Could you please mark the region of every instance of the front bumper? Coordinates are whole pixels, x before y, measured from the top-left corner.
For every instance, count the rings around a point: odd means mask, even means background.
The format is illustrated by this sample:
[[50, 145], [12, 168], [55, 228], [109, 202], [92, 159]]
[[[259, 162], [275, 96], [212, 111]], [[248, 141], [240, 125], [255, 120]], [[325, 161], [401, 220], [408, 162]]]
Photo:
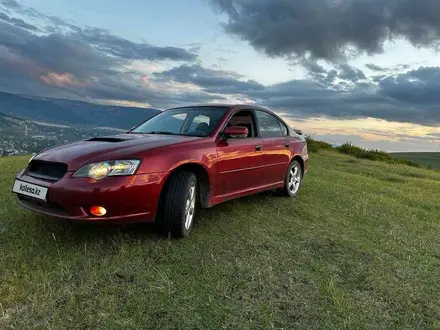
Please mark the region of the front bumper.
[[[154, 221], [162, 184], [167, 173], [144, 174], [129, 176], [109, 177], [99, 181], [88, 178], [72, 178], [73, 172], [68, 172], [60, 181], [52, 182], [32, 177], [23, 170], [16, 174], [16, 179], [48, 188], [47, 201], [44, 202], [18, 194], [19, 204], [30, 210], [60, 218], [81, 221], [149, 222]], [[105, 216], [99, 217], [94, 216], [89, 212], [91, 206], [101, 206], [107, 209]]]

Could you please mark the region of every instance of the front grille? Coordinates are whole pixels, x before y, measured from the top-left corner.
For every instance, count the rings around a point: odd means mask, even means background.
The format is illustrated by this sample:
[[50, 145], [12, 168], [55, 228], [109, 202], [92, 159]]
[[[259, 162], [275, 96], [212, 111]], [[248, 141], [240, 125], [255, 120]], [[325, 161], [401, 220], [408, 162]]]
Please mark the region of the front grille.
[[65, 209], [58, 204], [54, 203], [40, 201], [27, 196], [22, 195], [18, 195], [18, 198], [22, 204], [24, 206], [33, 210], [44, 212], [50, 214], [54, 216], [64, 217], [68, 217], [69, 215]]
[[29, 165], [27, 173], [29, 176], [49, 181], [57, 181], [61, 179], [66, 173], [68, 168], [67, 164], [61, 163], [41, 161], [42, 160], [32, 160]]

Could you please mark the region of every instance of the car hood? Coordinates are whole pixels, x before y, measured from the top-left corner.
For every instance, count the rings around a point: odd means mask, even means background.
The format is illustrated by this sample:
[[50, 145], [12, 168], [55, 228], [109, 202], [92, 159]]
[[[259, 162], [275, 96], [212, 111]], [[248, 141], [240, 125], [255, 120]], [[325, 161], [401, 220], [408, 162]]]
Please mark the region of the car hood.
[[139, 134], [121, 134], [109, 136], [99, 137], [61, 145], [44, 150], [33, 159], [54, 162], [59, 162], [68, 164], [68, 171], [75, 171], [85, 164], [93, 162], [116, 159], [120, 158], [125, 159], [132, 157], [137, 158], [141, 152], [169, 145], [197, 139], [196, 137], [165, 135]]

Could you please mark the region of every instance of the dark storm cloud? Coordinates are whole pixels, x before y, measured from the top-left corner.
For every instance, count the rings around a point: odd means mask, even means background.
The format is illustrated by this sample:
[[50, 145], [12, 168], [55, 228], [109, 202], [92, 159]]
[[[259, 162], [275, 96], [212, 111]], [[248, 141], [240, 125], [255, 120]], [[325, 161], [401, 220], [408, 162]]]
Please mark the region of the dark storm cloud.
[[[294, 118], [307, 118], [321, 116], [336, 118], [358, 118], [371, 117], [394, 121], [440, 126], [440, 68], [421, 68], [415, 71], [403, 72], [404, 67], [395, 67], [380, 73], [381, 77], [370, 82], [361, 70], [338, 61], [329, 68], [320, 64], [316, 58], [299, 58], [313, 80], [294, 80], [266, 86], [233, 72], [202, 67], [198, 64], [190, 64], [198, 58], [191, 50], [175, 47], [160, 47], [143, 43], [138, 43], [116, 36], [105, 30], [93, 28], [84, 29], [55, 17], [47, 16], [11, 0], [0, 0], [3, 7], [8, 9], [7, 18], [0, 21], [0, 90], [50, 96], [55, 97], [142, 102], [160, 108], [184, 104], [209, 102], [213, 100], [226, 100], [231, 97], [241, 100], [250, 99]], [[230, 15], [229, 28], [237, 28], [236, 24], [248, 23], [259, 17], [272, 16], [270, 21], [262, 20], [255, 32], [259, 37], [258, 42], [264, 45], [277, 28], [268, 26], [279, 20], [278, 11], [271, 4], [281, 3], [285, 8], [284, 20], [288, 26], [291, 22], [291, 2], [278, 0], [244, 1], [223, 0], [220, 4]], [[280, 55], [304, 55], [297, 49], [312, 52], [315, 57], [320, 53], [331, 59], [342, 55], [340, 48], [330, 49], [326, 39], [316, 35], [325, 24], [327, 36], [340, 41], [338, 45], [346, 45], [346, 34], [356, 33], [344, 30], [342, 36], [337, 38], [330, 32], [333, 24], [332, 17], [310, 16], [310, 25], [317, 24], [316, 28], [291, 34], [279, 29], [280, 38], [295, 42], [286, 44]], [[133, 65], [133, 60], [166, 61], [178, 61], [176, 67], [147, 76]], [[42, 21], [38, 34], [11, 21], [11, 17], [30, 17], [29, 21], [22, 21], [30, 26]], [[361, 0], [344, 1], [339, 0], [332, 10], [340, 9], [341, 3], [345, 3], [348, 17]], [[312, 13], [322, 10], [313, 6], [319, 2], [313, 1], [295, 2], [300, 12], [303, 4]], [[368, 44], [362, 38], [353, 44], [362, 46], [365, 51]], [[181, 84], [197, 85], [199, 89], [177, 88]], [[305, 22], [300, 16], [296, 22], [299, 29]], [[363, 5], [368, 16], [369, 1], [364, 0]], [[408, 0], [396, 0], [395, 7], [399, 7]], [[280, 40], [273, 38], [274, 48]], [[365, 23], [363, 18], [359, 18], [360, 25]], [[253, 14], [243, 18], [243, 13]], [[307, 39], [302, 41], [301, 32]], [[355, 23], [353, 30], [359, 29]], [[343, 22], [350, 19], [343, 17]]]
[[[77, 42], [81, 42], [93, 47], [103, 53], [126, 60], [149, 60], [153, 61], [168, 60], [175, 61], [192, 62], [197, 59], [197, 54], [184, 48], [168, 46], [163, 47], [151, 45], [146, 43], [137, 43], [111, 34], [108, 30], [90, 27], [83, 29], [75, 25], [57, 17], [45, 15], [31, 8], [22, 5], [14, 0], [3, 0], [0, 4], [4, 7], [17, 12], [28, 17], [46, 22], [43, 30], [46, 34], [57, 35], [61, 34], [65, 38]], [[0, 19], [29, 30], [36, 30], [39, 28], [20, 19], [11, 18], [5, 14], [0, 14]]]
[[156, 75], [157, 78], [162, 79], [171, 79], [177, 82], [184, 83], [191, 83], [200, 86], [205, 91], [210, 93], [229, 94], [243, 94], [252, 91], [264, 89], [264, 86], [255, 81], [251, 80], [244, 81], [237, 79], [240, 77], [235, 74], [229, 72], [204, 68], [198, 65], [183, 65]]
[[346, 64], [341, 64], [339, 67], [341, 71], [339, 75], [340, 79], [352, 82], [357, 82], [361, 80], [365, 80], [367, 79], [365, 75], [361, 70]]
[[[226, 94], [233, 94], [252, 99], [258, 103], [277, 110], [292, 118], [325, 116], [333, 118], [352, 119], [371, 117], [391, 121], [415, 123], [425, 125], [440, 126], [440, 113], [438, 109], [440, 105], [440, 78], [440, 68], [424, 68], [396, 78], [388, 77], [382, 80], [379, 85], [367, 81], [362, 71], [348, 66], [339, 66], [338, 70], [323, 71], [317, 66], [315, 71], [320, 72], [330, 80], [340, 77], [346, 79], [344, 86], [337, 86], [320, 81], [304, 80], [293, 80], [286, 82], [267, 86], [263, 86], [251, 81], [242, 81], [239, 76], [220, 70], [206, 69], [196, 65], [192, 66], [184, 65], [155, 75], [157, 79], [171, 80], [182, 83], [190, 83], [198, 86], [204, 91]], [[414, 79], [420, 79], [419, 87], [415, 86]], [[425, 100], [426, 95], [430, 95], [430, 103]], [[410, 88], [414, 90], [413, 94], [407, 92]], [[401, 82], [395, 86], [390, 83]]]
[[23, 19], [10, 17], [7, 15], [1, 12], [0, 13], [0, 20], [1, 20], [19, 27], [30, 30], [35, 31], [39, 30], [38, 27], [35, 26], [31, 24], [26, 23]]
[[356, 83], [367, 80], [367, 78], [362, 70], [359, 69], [344, 63], [338, 65], [334, 65], [333, 69], [326, 70], [322, 65], [318, 64], [316, 60], [310, 59], [304, 59], [299, 62], [307, 71], [310, 77], [314, 80], [323, 83], [332, 87], [337, 77], [341, 81], [340, 84], [345, 85], [350, 85], [350, 83]]
[[383, 52], [384, 41], [403, 37], [417, 47], [437, 47], [440, 40], [440, 1], [434, 0], [289, 0], [211, 0], [217, 8], [226, 13], [229, 19], [224, 27], [227, 32], [249, 42], [255, 48], [262, 51], [270, 56], [307, 57], [335, 60], [362, 53], [375, 54]]
[[303, 58], [305, 59], [301, 59], [296, 63], [292, 63], [294, 64], [298, 64], [302, 66], [307, 72], [311, 79], [316, 80], [314, 81], [326, 82], [330, 84], [333, 83], [334, 79], [337, 76], [338, 72], [334, 70], [331, 74], [322, 66], [315, 60], [313, 59], [307, 59]]
[[192, 102], [204, 102], [214, 98], [206, 93], [200, 92], [159, 90], [145, 83], [145, 77], [140, 73], [128, 68], [134, 60], [191, 62], [197, 59], [197, 55], [183, 48], [173, 47], [160, 47], [142, 43], [138, 43], [113, 35], [108, 30], [89, 28], [83, 29], [70, 23], [55, 17], [47, 16], [12, 0], [7, 0], [0, 3], [10, 13], [16, 12], [23, 17], [30, 17], [44, 22], [38, 34], [32, 33], [39, 28], [21, 19], [12, 19], [11, 15], [0, 14], [0, 90], [6, 90], [10, 92], [26, 93], [56, 97], [79, 98], [106, 100], [118, 100], [148, 103], [155, 107], [167, 107], [168, 105]]
[[[79, 78], [84, 78], [99, 72], [110, 73], [109, 70], [121, 61], [96, 51], [92, 46], [87, 44], [80, 40], [70, 38], [64, 34], [37, 35], [21, 29], [17, 28], [5, 23], [0, 22], [0, 47], [10, 56], [0, 58], [0, 61], [7, 62], [14, 62], [15, 60], [16, 65], [11, 65], [11, 69], [16, 70], [24, 69], [34, 73], [42, 74], [46, 72], [70, 73]], [[24, 66], [22, 60], [30, 65]]]
[[[364, 88], [358, 87], [347, 90], [332, 90], [320, 85], [314, 86], [315, 93], [309, 95], [303, 91], [307, 85], [302, 86], [298, 81], [295, 86], [291, 85], [293, 89], [287, 90], [276, 85], [270, 88], [275, 91], [285, 90], [284, 94], [280, 93], [277, 97], [263, 98], [261, 99], [264, 104], [268, 106], [289, 112], [294, 116], [303, 116], [307, 117], [322, 116], [345, 119], [367, 118], [368, 117], [398, 122], [412, 123], [431, 126], [440, 126], [440, 120], [439, 101], [435, 106], [432, 104], [424, 104], [414, 98], [411, 102], [394, 98], [388, 95], [375, 85], [370, 85], [366, 84]], [[437, 93], [440, 93], [440, 89], [437, 89]]]
[[301, 64], [304, 68], [310, 72], [317, 74], [327, 73], [326, 69], [322, 66], [319, 64], [318, 64], [316, 60], [306, 59], [302, 59], [299, 64]]
[[397, 100], [416, 105], [424, 105], [437, 107], [436, 111], [440, 113], [438, 107], [440, 104], [440, 68], [430, 67], [422, 67], [417, 70], [412, 71], [392, 77], [383, 78], [379, 83], [381, 94]]
[[186, 50], [186, 49], [175, 47], [162, 47], [154, 46], [144, 43], [136, 43], [120, 37], [111, 34], [106, 30], [95, 28], [87, 28], [75, 34], [74, 36], [83, 41], [96, 47], [100, 50], [111, 55], [126, 59], [141, 60], [145, 59], [154, 61], [168, 59], [166, 60], [181, 61], [196, 61], [197, 55]]

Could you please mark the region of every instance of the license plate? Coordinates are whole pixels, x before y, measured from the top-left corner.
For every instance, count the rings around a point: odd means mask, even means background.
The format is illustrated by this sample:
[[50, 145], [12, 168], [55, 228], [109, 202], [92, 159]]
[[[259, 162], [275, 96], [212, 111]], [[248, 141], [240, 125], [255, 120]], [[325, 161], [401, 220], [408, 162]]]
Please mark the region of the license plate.
[[33, 184], [25, 182], [19, 180], [15, 180], [12, 191], [15, 193], [24, 195], [45, 201], [47, 196], [48, 188]]

